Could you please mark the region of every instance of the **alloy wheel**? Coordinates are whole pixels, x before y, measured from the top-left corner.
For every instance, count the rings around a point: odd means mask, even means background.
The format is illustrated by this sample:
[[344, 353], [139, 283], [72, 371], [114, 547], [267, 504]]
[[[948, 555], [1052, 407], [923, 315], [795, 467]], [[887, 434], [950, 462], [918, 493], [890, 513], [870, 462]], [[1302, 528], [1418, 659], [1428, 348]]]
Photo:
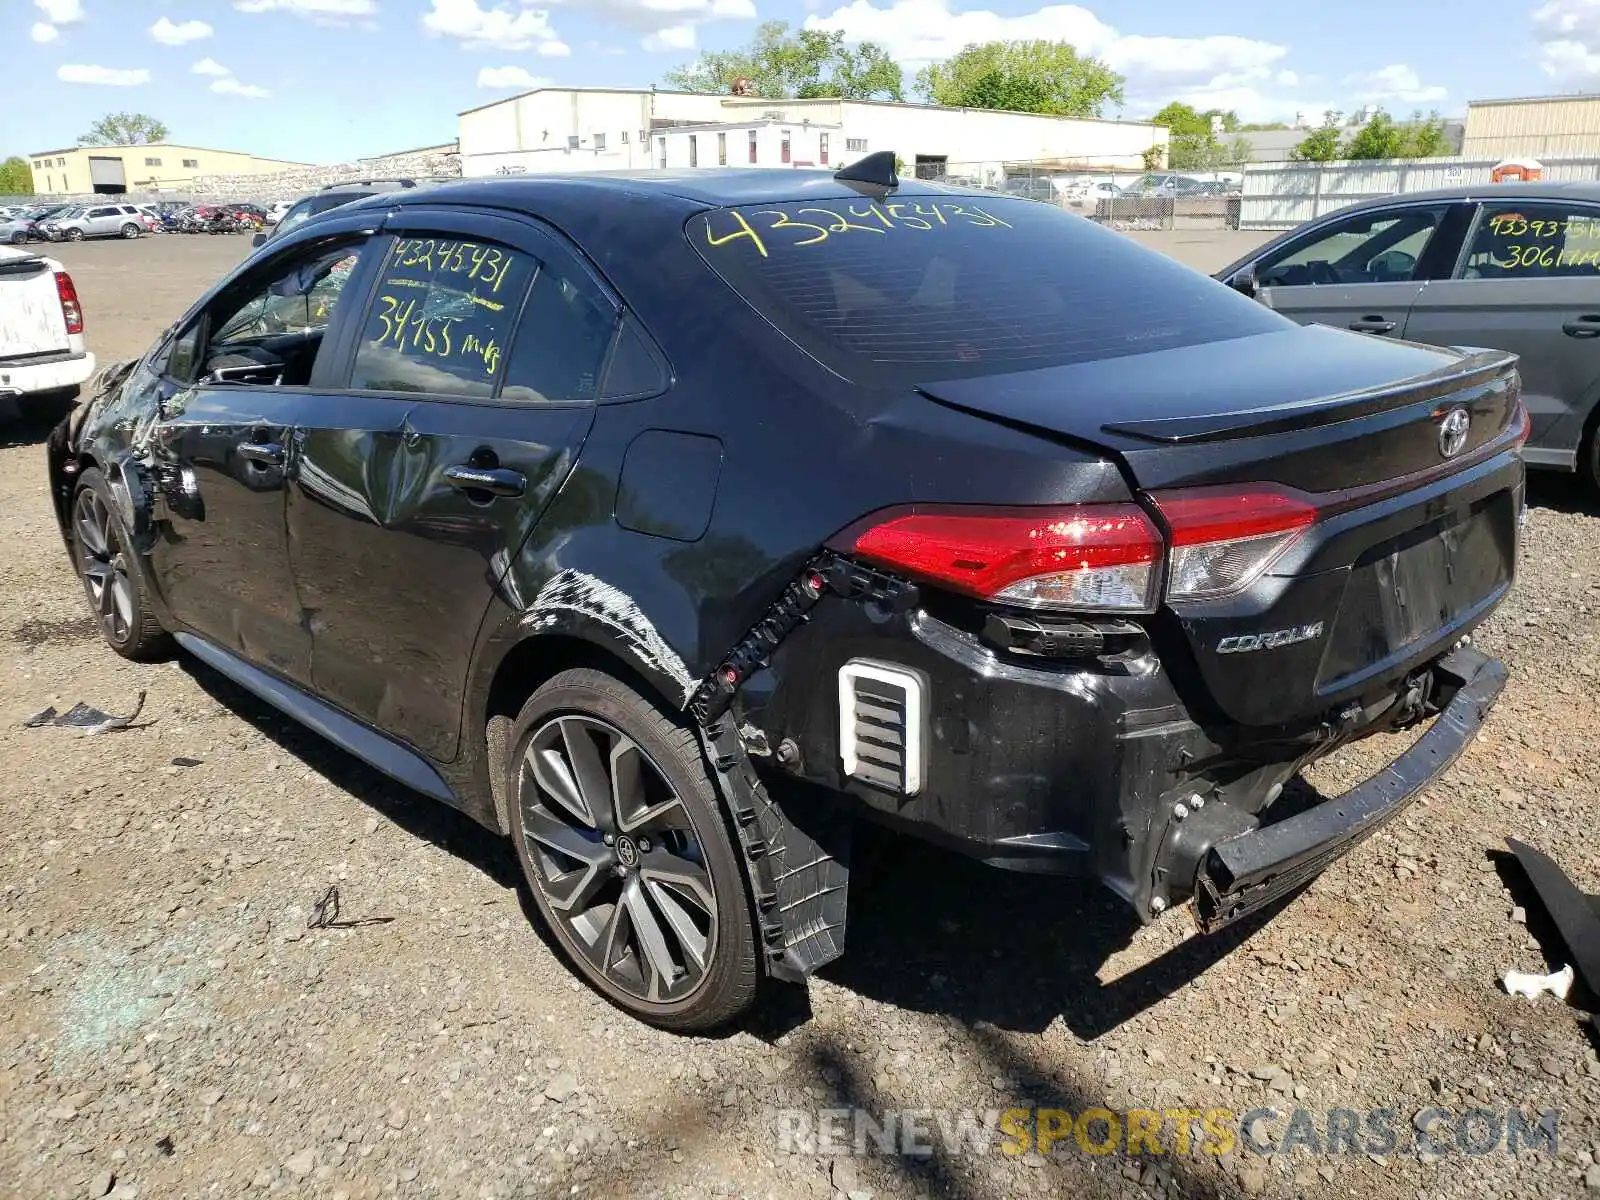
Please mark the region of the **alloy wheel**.
[[112, 515], [101, 497], [93, 490], [85, 487], [79, 494], [75, 505], [73, 526], [80, 572], [87, 588], [91, 604], [109, 640], [118, 645], [124, 644], [132, 633], [134, 613], [133, 593], [126, 556], [116, 532]]
[[636, 742], [608, 723], [588, 716], [562, 715], [549, 719], [530, 737], [519, 766], [518, 794], [523, 842], [546, 906], [564, 939], [611, 988], [648, 1003], [677, 1003], [695, 993], [705, 981], [717, 948], [717, 906], [713, 882], [692, 817], [663, 772]]

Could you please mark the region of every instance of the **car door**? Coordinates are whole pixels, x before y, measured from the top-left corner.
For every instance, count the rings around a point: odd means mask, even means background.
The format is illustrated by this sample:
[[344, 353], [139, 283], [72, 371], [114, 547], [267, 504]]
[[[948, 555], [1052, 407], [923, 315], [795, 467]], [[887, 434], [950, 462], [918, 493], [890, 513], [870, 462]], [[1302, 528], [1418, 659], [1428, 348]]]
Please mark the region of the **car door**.
[[1446, 220], [1452, 206], [1448, 203], [1406, 204], [1370, 209], [1334, 217], [1273, 248], [1252, 264], [1260, 301], [1302, 324], [1318, 323], [1381, 335], [1398, 335], [1450, 233]]
[[223, 288], [170, 342], [158, 367], [161, 402], [149, 446], [162, 496], [151, 562], [153, 580], [174, 619], [187, 629], [260, 666], [304, 685], [310, 678], [310, 640], [290, 569], [285, 508], [290, 432], [295, 414], [322, 388], [330, 359], [329, 335], [343, 302], [343, 292], [364, 262], [371, 232], [346, 229], [303, 243], [251, 266]]
[[1404, 326], [1407, 339], [1435, 344], [1484, 346], [1518, 353], [1524, 395], [1532, 420], [1532, 432], [1524, 452], [1530, 463], [1571, 468], [1600, 391], [1600, 206], [1572, 200], [1496, 200], [1483, 203], [1451, 279], [1431, 283]]
[[97, 207], [89, 211], [85, 227], [86, 235], [92, 237], [105, 236], [119, 232], [121, 219], [118, 209], [114, 207]]
[[329, 404], [307, 407], [296, 420], [288, 517], [291, 563], [312, 634], [312, 674], [318, 694], [441, 762], [456, 756], [467, 667], [478, 628], [509, 563], [572, 467], [592, 422], [595, 388], [619, 320], [618, 304], [556, 236], [530, 219], [408, 206], [397, 211], [387, 228], [394, 236], [348, 351], [347, 387]]

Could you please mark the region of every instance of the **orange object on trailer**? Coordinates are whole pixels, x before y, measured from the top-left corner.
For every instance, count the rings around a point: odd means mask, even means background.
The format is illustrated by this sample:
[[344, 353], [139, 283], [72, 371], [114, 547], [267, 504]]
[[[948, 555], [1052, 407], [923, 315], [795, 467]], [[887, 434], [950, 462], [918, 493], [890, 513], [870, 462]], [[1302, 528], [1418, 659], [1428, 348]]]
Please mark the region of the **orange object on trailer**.
[[1536, 181], [1542, 179], [1542, 164], [1537, 160], [1530, 158], [1506, 158], [1492, 168], [1491, 178], [1494, 183], [1513, 181]]

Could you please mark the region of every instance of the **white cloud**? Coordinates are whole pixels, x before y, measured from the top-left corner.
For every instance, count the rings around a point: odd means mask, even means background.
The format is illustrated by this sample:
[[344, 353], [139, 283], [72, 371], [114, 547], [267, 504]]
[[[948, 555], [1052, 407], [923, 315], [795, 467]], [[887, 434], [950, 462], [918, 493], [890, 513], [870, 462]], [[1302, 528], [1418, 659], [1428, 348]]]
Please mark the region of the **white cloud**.
[[372, 17], [378, 12], [377, 0], [234, 0], [235, 10], [248, 13], [284, 12], [313, 20], [321, 24], [334, 25], [348, 24], [352, 19]]
[[1582, 82], [1600, 76], [1600, 0], [1549, 0], [1533, 12], [1534, 32], [1539, 41], [1538, 55], [1542, 71], [1558, 81]]
[[32, 25], [30, 35], [34, 42], [43, 44], [53, 42], [59, 38], [59, 30], [53, 25], [41, 21]]
[[477, 86], [481, 88], [500, 89], [518, 88], [523, 89], [532, 89], [548, 86], [549, 80], [531, 75], [524, 67], [511, 65], [500, 67], [482, 67], [477, 76]]
[[139, 86], [150, 82], [151, 74], [148, 69], [117, 69], [94, 65], [64, 64], [57, 68], [56, 77], [63, 82], [70, 83], [111, 86]]
[[231, 70], [209, 57], [205, 57], [193, 64], [190, 72], [201, 75], [221, 77], [231, 75]]
[[696, 28], [691, 22], [662, 28], [646, 36], [641, 43], [645, 49], [652, 52], [681, 51], [692, 50], [696, 44]]
[[83, 21], [86, 17], [80, 0], [35, 0], [35, 6], [41, 11], [48, 22], [56, 26], [69, 25]]
[[511, 51], [533, 49], [546, 56], [564, 56], [571, 51], [551, 29], [548, 10], [529, 7], [529, 0], [517, 0], [514, 5], [501, 4], [485, 9], [474, 0], [431, 0], [431, 9], [422, 16], [422, 23], [429, 36], [458, 39], [467, 50], [492, 49]]
[[261, 99], [269, 97], [271, 93], [266, 89], [255, 85], [243, 83], [229, 75], [215, 80], [210, 87], [211, 92], [222, 94], [230, 94], [253, 99]]
[[164, 15], [150, 27], [149, 33], [157, 41], [168, 46], [178, 46], [210, 37], [214, 34], [213, 27], [203, 21], [191, 20], [176, 24]]
[[1442, 86], [1424, 86], [1415, 70], [1406, 64], [1391, 64], [1376, 71], [1348, 76], [1344, 81], [1352, 98], [1363, 103], [1382, 104], [1422, 104], [1440, 102], [1447, 96], [1447, 89]]

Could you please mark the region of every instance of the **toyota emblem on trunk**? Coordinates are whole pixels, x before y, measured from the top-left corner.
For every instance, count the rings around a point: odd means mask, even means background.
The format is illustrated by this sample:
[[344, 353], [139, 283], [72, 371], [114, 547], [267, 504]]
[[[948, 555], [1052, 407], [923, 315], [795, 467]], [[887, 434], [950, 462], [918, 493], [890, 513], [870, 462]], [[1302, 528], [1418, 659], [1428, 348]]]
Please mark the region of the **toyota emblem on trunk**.
[[1470, 419], [1467, 410], [1461, 406], [1451, 410], [1442, 420], [1439, 435], [1439, 446], [1442, 456], [1447, 459], [1455, 457], [1465, 448], [1469, 437]]

